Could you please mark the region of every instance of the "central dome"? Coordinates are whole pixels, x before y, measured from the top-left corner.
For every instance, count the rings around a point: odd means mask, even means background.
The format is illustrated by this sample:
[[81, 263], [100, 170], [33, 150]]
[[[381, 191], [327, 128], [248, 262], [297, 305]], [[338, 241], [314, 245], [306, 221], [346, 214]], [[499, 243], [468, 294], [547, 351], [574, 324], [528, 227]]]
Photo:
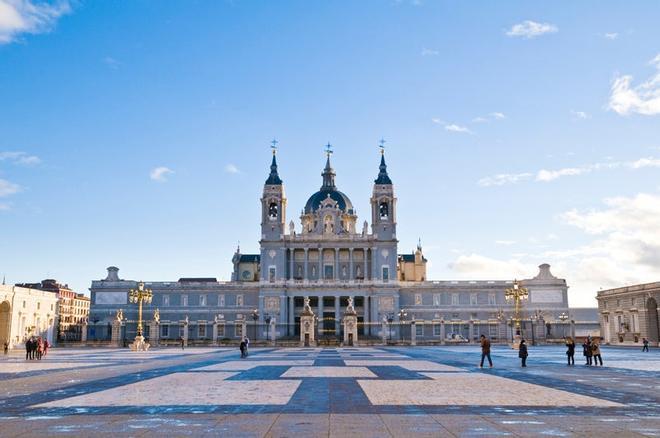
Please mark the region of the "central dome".
[[330, 152], [328, 152], [326, 165], [322, 173], [323, 183], [320, 190], [312, 195], [308, 200], [305, 206], [304, 211], [305, 214], [309, 214], [315, 212], [321, 207], [321, 203], [328, 198], [337, 203], [337, 207], [342, 211], [349, 214], [354, 214], [353, 206], [349, 198], [343, 193], [336, 188], [334, 178], [336, 174], [332, 168], [330, 162]]
[[330, 190], [326, 189], [321, 189], [310, 197], [307, 202], [304, 209], [305, 214], [309, 214], [317, 211], [320, 207], [322, 202], [328, 198], [329, 198], [336, 202], [338, 208], [346, 213], [352, 214], [354, 213], [353, 206], [347, 195], [335, 189]]

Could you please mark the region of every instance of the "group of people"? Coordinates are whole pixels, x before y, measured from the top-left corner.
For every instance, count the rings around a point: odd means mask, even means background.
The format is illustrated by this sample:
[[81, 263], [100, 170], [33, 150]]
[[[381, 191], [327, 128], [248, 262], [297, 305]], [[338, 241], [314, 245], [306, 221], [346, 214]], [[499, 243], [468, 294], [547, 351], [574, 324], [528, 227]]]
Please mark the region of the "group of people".
[[241, 353], [241, 358], [246, 358], [248, 355], [249, 339], [250, 338], [246, 337], [241, 341], [239, 348]]
[[[601, 354], [599, 341], [588, 336], [583, 343], [583, 353], [586, 361], [585, 366], [598, 365], [603, 366], [603, 362]], [[482, 352], [480, 366], [482, 369], [486, 358], [490, 367], [494, 367], [491, 357], [491, 344], [489, 339], [482, 334], [480, 337], [480, 343]], [[568, 365], [574, 365], [574, 360], [576, 344], [572, 338], [568, 337], [565, 342], [567, 349], [566, 353], [567, 357]], [[518, 356], [521, 360], [521, 366], [526, 367], [526, 360], [529, 355], [525, 339], [521, 339], [518, 351]], [[648, 352], [648, 340], [644, 346]]]
[[41, 337], [30, 337], [25, 341], [26, 355], [26, 360], [41, 360], [43, 356], [47, 355], [48, 349], [50, 346], [49, 342]]

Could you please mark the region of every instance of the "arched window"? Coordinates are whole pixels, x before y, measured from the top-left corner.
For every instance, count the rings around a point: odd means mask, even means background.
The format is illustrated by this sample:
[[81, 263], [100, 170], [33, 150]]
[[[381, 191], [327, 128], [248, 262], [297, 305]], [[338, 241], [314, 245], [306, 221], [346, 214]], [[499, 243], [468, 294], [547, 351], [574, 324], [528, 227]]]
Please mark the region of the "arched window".
[[269, 206], [268, 214], [270, 219], [277, 219], [278, 215], [278, 207], [277, 203], [273, 202], [271, 202]]
[[387, 202], [381, 202], [379, 206], [379, 214], [381, 219], [387, 219], [389, 215], [389, 206]]

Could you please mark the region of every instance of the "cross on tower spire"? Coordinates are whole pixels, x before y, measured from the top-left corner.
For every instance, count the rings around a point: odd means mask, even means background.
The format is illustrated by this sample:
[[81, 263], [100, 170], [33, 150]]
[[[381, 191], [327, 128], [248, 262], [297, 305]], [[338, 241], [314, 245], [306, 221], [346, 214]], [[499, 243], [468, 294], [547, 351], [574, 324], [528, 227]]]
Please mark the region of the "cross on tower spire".
[[333, 146], [329, 143], [329, 141], [325, 147], [326, 154], [328, 159], [333, 152], [332, 147]]
[[279, 144], [278, 140], [274, 139], [271, 142], [271, 148], [274, 156], [276, 154], [278, 147], [277, 145]]
[[384, 155], [385, 146], [386, 140], [385, 141], [382, 137], [381, 140], [379, 142], [379, 146], [381, 154], [382, 155]]

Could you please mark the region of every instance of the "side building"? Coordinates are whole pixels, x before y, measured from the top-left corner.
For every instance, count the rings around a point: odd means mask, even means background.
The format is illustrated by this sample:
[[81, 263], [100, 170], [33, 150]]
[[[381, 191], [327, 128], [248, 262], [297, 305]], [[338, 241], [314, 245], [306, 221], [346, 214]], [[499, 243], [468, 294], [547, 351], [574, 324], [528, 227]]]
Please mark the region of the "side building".
[[40, 336], [46, 339], [49, 343], [54, 344], [56, 327], [55, 323], [56, 317], [57, 296], [51, 292], [11, 285], [0, 285], [0, 345], [8, 343], [10, 348], [16, 348], [22, 346], [29, 337]]
[[[246, 330], [253, 330], [249, 337], [261, 339], [273, 334], [270, 323], [275, 323], [274, 333], [277, 338], [295, 339], [299, 334], [300, 317], [306, 296], [317, 318], [318, 337], [342, 338], [341, 321], [349, 299], [353, 300], [358, 320], [358, 335], [363, 339], [382, 338], [387, 330], [402, 338], [411, 337], [395, 326], [414, 321], [417, 340], [440, 341], [456, 335], [475, 341], [481, 332], [503, 342], [511, 336], [512, 304], [506, 301], [505, 293], [514, 281], [429, 281], [426, 274], [426, 263], [421, 242], [411, 254], [399, 254], [397, 234], [397, 200], [385, 159], [382, 153], [370, 200], [370, 222], [359, 223], [357, 213], [349, 197], [337, 188], [335, 171], [328, 151], [322, 174], [321, 187], [311, 195], [300, 212], [299, 225], [287, 220], [287, 200], [275, 153], [272, 157], [270, 172], [263, 187], [261, 202], [260, 250], [258, 254], [243, 254], [238, 248], [232, 259], [233, 271], [230, 281], [220, 282], [213, 278], [182, 278], [177, 281], [147, 281], [146, 286], [154, 291], [153, 302], [144, 308], [145, 319], [159, 315], [159, 339], [179, 339], [185, 332], [190, 340], [205, 342], [221, 339], [238, 339]], [[523, 335], [535, 339], [561, 339], [562, 334], [572, 333], [566, 280], [554, 277], [548, 264], [542, 264], [537, 275], [520, 281], [530, 293], [523, 312]], [[93, 281], [91, 286], [90, 339], [110, 340], [113, 321], [120, 309], [125, 320], [122, 337], [131, 340], [136, 331], [137, 306], [129, 304], [128, 291], [137, 287], [137, 279], [120, 280], [117, 267], [110, 267], [104, 280]]]
[[598, 306], [602, 336], [606, 343], [614, 345], [636, 345], [640, 346], [644, 338], [648, 339], [651, 345], [660, 346], [660, 334], [658, 301], [660, 301], [660, 282], [635, 285], [600, 291], [597, 294]]

